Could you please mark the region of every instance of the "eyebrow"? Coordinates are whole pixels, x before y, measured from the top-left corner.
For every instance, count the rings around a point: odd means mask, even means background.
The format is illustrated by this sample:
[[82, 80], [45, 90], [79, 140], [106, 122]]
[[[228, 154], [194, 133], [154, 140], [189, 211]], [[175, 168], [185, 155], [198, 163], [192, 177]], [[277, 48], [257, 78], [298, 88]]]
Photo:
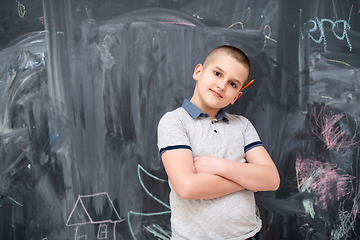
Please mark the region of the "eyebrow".
[[[239, 85], [242, 86], [241, 82], [237, 79], [233, 78], [231, 79]], [[214, 67], [221, 72], [224, 72], [224, 70], [217, 66]]]

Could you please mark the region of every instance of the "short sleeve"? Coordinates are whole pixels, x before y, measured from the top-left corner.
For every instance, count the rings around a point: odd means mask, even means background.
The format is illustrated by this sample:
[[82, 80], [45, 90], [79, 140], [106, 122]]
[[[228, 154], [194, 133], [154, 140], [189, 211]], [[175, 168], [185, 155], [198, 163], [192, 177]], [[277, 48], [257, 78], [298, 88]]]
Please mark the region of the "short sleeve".
[[263, 143], [262, 143], [256, 130], [252, 124], [247, 118], [246, 121], [246, 125], [244, 135], [244, 141], [245, 145], [244, 152], [246, 152], [251, 149], [258, 146], [263, 146]]
[[181, 119], [181, 114], [178, 114], [179, 110], [174, 110], [176, 111], [166, 113], [160, 120], [158, 126], [158, 146], [160, 157], [165, 151], [170, 150], [183, 148], [191, 150], [191, 145], [187, 133], [185, 124], [182, 118]]

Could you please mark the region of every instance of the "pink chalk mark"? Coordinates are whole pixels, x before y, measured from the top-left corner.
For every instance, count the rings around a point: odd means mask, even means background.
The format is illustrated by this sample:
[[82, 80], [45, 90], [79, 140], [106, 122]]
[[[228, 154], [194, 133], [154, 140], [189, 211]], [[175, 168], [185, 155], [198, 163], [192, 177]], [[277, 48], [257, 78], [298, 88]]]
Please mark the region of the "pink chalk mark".
[[[316, 125], [311, 131], [322, 140], [323, 140], [326, 145], [328, 149], [332, 149], [338, 151], [342, 148], [346, 148], [358, 145], [358, 142], [354, 141], [357, 134], [357, 124], [353, 138], [349, 138], [345, 131], [340, 129], [339, 127], [335, 127], [335, 124], [341, 120], [345, 116], [347, 120], [347, 113], [338, 114], [334, 114], [331, 112], [328, 114], [325, 113], [326, 107], [324, 107], [317, 116], [314, 114]], [[319, 130], [316, 129], [321, 129]]]
[[[125, 219], [121, 219], [112, 202], [109, 196], [106, 192], [102, 192], [104, 193], [100, 193], [89, 195], [79, 195], [79, 196], [70, 214], [66, 224], [67, 226], [82, 225], [89, 223], [95, 224], [100, 223], [104, 223], [109, 222], [114, 223], [123, 221]], [[112, 210], [116, 215], [117, 216], [117, 220], [106, 219], [99, 221], [94, 221], [88, 211], [88, 210], [83, 201], [84, 198], [90, 198], [95, 197], [98, 196], [104, 196], [107, 201], [111, 204]], [[83, 209], [90, 221], [88, 222], [83, 222], [79, 223], [69, 224], [69, 222], [78, 204], [82, 204], [81, 205]]]
[[299, 180], [299, 187], [306, 183], [307, 186], [307, 190], [315, 194], [314, 203], [316, 205], [321, 209], [325, 209], [336, 201], [340, 201], [339, 205], [342, 205], [350, 195], [353, 191], [352, 184], [352, 180], [356, 177], [346, 174], [339, 175], [340, 170], [335, 164], [325, 163], [308, 159], [302, 159], [298, 158], [296, 162], [296, 166], [297, 176]]
[[[356, 177], [357, 175], [356, 187], [354, 199], [354, 203], [352, 213], [353, 211], [353, 220], [355, 223], [356, 217], [359, 211], [360, 199], [360, 187], [359, 178], [359, 174], [357, 171]], [[359, 159], [359, 146], [357, 153], [358, 151], [357, 159]], [[358, 167], [355, 168], [358, 169]]]
[[44, 20], [45, 22], [44, 17], [45, 16], [40, 16], [42, 17], [38, 17], [38, 19], [41, 23], [42, 24], [44, 25]]
[[[99, 193], [88, 195], [79, 195], [79, 196], [70, 214], [66, 223], [66, 226], [77, 226], [76, 230], [75, 231], [75, 240], [76, 238], [78, 229], [80, 225], [91, 224], [101, 224], [110, 222], [110, 223], [114, 224], [113, 232], [114, 238], [116, 235], [116, 223], [118, 223], [124, 221], [124, 219], [121, 219], [112, 202], [109, 196], [106, 192], [102, 192], [104, 193]], [[84, 200], [92, 198], [96, 198], [97, 197], [102, 197], [103, 199], [104, 200], [110, 204], [112, 213], [115, 213], [116, 217], [116, 219], [115, 220], [110, 217], [107, 220], [106, 216], [104, 219], [100, 220], [93, 220], [93, 218], [89, 212], [88, 211], [88, 206], [84, 202]], [[74, 223], [70, 223], [73, 217], [75, 210], [75, 209], [80, 208], [79, 210], [84, 211], [89, 221], [88, 221], [79, 222], [75, 219], [72, 220], [76, 222]]]

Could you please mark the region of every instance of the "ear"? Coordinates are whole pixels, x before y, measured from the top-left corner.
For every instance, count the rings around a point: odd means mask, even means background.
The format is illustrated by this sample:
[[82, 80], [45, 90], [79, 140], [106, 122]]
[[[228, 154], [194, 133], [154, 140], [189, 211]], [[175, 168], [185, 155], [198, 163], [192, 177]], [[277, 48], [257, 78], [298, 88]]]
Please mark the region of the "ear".
[[243, 94], [243, 92], [239, 92], [239, 93], [234, 99], [231, 103], [232, 106], [238, 98]]
[[193, 75], [193, 79], [196, 81], [198, 80], [203, 68], [202, 64], [199, 64], [195, 67]]

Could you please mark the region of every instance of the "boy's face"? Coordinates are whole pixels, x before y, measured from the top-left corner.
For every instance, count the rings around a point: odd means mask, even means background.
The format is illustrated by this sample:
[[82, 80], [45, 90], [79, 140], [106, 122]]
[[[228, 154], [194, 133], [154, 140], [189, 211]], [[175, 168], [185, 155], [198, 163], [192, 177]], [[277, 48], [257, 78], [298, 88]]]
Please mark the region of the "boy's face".
[[248, 68], [242, 63], [241, 63], [231, 56], [224, 52], [217, 52], [212, 58], [210, 62], [205, 67], [199, 63], [194, 70], [193, 77], [197, 82], [193, 96], [191, 100], [200, 110], [209, 114], [214, 119], [219, 110], [227, 105], [232, 104], [241, 96], [242, 92], [240, 92], [241, 88], [246, 82], [248, 78], [249, 72]]

